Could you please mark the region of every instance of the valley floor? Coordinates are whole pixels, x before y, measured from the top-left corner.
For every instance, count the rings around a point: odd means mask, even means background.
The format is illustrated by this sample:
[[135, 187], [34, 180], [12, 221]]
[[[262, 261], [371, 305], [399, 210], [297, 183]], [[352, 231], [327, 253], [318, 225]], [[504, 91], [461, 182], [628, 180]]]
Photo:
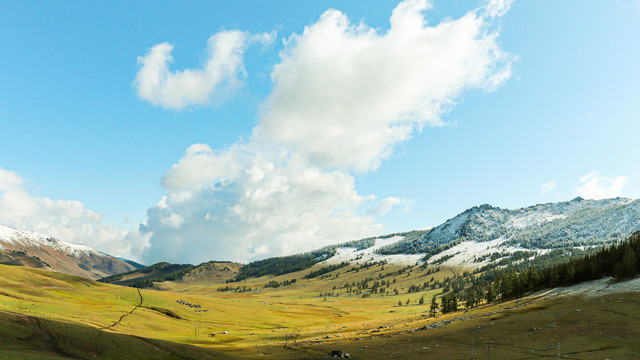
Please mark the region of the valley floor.
[[[302, 280], [303, 273], [248, 280], [240, 284], [255, 290], [239, 293], [215, 291], [223, 285], [203, 283], [164, 283], [161, 290], [141, 290], [93, 282], [87, 279], [22, 267], [0, 266], [0, 359], [210, 359], [245, 358], [272, 359], [306, 359], [325, 358], [331, 350], [342, 350], [356, 359], [531, 359], [548, 358], [587, 359], [637, 359], [640, 346], [640, 279], [614, 284], [604, 280], [535, 293], [518, 300], [486, 305], [435, 317], [429, 315], [429, 301], [420, 306], [416, 301], [422, 296], [428, 300], [441, 289], [407, 294], [408, 285], [424, 278], [450, 276], [456, 269], [444, 269], [438, 273], [426, 275], [417, 270], [393, 280], [399, 295], [363, 297], [344, 293], [333, 296], [319, 296], [321, 292], [340, 291], [339, 284], [370, 276], [382, 276], [380, 268], [334, 274], [330, 278]], [[296, 285], [272, 289], [263, 287], [269, 281], [282, 281], [298, 277]]]

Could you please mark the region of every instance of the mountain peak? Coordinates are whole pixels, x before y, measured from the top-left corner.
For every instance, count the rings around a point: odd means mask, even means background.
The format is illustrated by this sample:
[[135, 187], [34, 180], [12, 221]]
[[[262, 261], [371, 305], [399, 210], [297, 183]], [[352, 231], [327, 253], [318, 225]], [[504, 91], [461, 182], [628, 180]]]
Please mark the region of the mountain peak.
[[106, 254], [101, 253], [85, 245], [65, 242], [48, 235], [32, 231], [22, 231], [0, 224], [0, 263], [19, 265], [47, 269], [64, 273], [97, 279], [112, 274], [134, 270], [134, 265]]
[[[503, 209], [486, 204], [470, 208], [429, 231], [418, 236], [407, 236], [402, 240], [377, 250], [381, 254], [403, 254], [434, 253], [464, 242], [475, 242], [479, 243], [492, 241], [519, 249], [548, 249], [562, 247], [583, 249], [585, 245], [590, 246], [601, 245], [620, 238], [640, 229], [640, 207], [637, 202], [622, 198], [595, 200], [585, 200], [581, 196], [569, 201], [554, 203], [540, 204], [518, 209]], [[570, 226], [571, 232], [565, 231]]]

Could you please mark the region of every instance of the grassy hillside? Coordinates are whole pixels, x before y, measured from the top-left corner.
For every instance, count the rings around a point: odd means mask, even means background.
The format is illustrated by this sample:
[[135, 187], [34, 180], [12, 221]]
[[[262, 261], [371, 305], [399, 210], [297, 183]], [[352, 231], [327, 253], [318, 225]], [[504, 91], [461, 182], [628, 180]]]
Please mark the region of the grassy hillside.
[[116, 360], [127, 359], [231, 359], [231, 357], [209, 349], [193, 346], [137, 336], [114, 333], [81, 324], [52, 320], [48, 320], [32, 316], [2, 311], [0, 315], [0, 351], [2, 359], [18, 359], [22, 360], [35, 359], [112, 359]]
[[160, 262], [150, 266], [145, 267], [128, 272], [114, 275], [100, 279], [98, 280], [101, 282], [119, 285], [131, 286], [141, 288], [151, 287], [153, 282], [158, 282], [172, 280], [177, 280], [181, 278], [189, 271], [195, 267], [193, 265], [185, 264], [172, 264], [164, 262]]
[[182, 280], [189, 282], [224, 283], [237, 277], [240, 270], [243, 266], [239, 263], [210, 261], [196, 266], [185, 264], [171, 264], [164, 262], [159, 263], [132, 271], [103, 278], [98, 281], [102, 282], [119, 285], [129, 286], [139, 288], [148, 288], [152, 287], [157, 283]]
[[466, 308], [464, 301], [458, 301], [458, 311], [431, 317], [429, 301], [435, 294], [439, 307], [445, 291], [453, 290], [460, 278], [473, 279], [479, 276], [461, 267], [435, 266], [392, 266], [383, 262], [354, 265], [329, 267], [318, 263], [302, 271], [246, 279], [231, 283], [213, 283], [206, 279], [166, 281], [156, 286], [164, 291], [117, 286], [53, 272], [14, 266], [0, 266], [0, 354], [13, 358], [82, 358], [196, 359], [233, 357], [266, 359], [299, 358], [323, 358], [330, 350], [341, 349], [358, 359], [406, 358], [467, 358], [473, 355], [494, 358], [540, 358], [560, 354], [579, 359], [631, 358], [639, 344], [640, 326], [634, 319], [640, 318], [640, 280], [634, 279], [632, 285], [617, 292], [607, 290], [621, 284], [600, 280], [592, 292], [545, 290], [516, 299], [490, 303], [481, 300], [477, 306]]

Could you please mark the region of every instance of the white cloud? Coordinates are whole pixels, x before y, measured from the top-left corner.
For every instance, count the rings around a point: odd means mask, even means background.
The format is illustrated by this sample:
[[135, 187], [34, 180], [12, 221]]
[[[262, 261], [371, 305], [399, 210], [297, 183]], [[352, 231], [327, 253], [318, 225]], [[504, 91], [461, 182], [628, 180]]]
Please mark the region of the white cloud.
[[504, 15], [509, 9], [515, 0], [490, 0], [486, 2], [485, 9], [487, 13], [490, 17], [498, 17]]
[[[150, 262], [161, 260], [177, 262], [198, 262], [216, 259], [247, 261], [258, 257], [273, 256], [310, 250], [329, 244], [377, 234], [383, 229], [372, 216], [363, 213], [364, 209], [384, 206], [387, 211], [398, 202], [393, 198], [383, 199], [380, 204], [371, 196], [363, 196], [356, 191], [353, 177], [340, 171], [326, 171], [310, 165], [297, 156], [255, 139], [248, 144], [239, 144], [227, 150], [215, 152], [203, 144], [195, 144], [186, 151], [184, 157], [167, 172], [163, 180], [168, 192], [167, 197], [148, 211], [148, 220], [142, 231], [151, 233], [151, 247], [144, 253], [144, 259]], [[176, 215], [181, 216], [179, 227], [167, 220]]]
[[498, 47], [497, 33], [490, 30], [490, 18], [481, 9], [472, 11], [459, 19], [448, 19], [435, 26], [427, 26], [423, 13], [430, 8], [429, 2], [409, 0], [398, 5], [390, 16], [391, 28], [385, 33], [362, 24], [352, 24], [344, 14], [330, 9], [300, 35], [293, 35], [286, 40], [281, 59], [272, 72], [273, 91], [264, 103], [259, 122], [248, 141], [237, 143], [223, 150], [215, 150], [204, 144], [193, 144], [162, 178], [168, 194], [147, 212], [147, 221], [140, 230], [150, 237], [150, 245], [142, 255], [145, 261], [197, 262], [215, 259], [242, 261], [305, 251], [329, 244], [379, 234], [384, 230], [375, 217], [411, 202], [394, 197], [380, 199], [373, 195], [358, 194], [351, 171], [372, 171], [392, 152], [394, 145], [409, 138], [413, 131], [427, 125], [442, 125], [441, 117], [454, 103], [455, 98], [463, 91], [474, 88], [492, 91], [509, 78], [512, 58]]
[[196, 70], [192, 69], [170, 72], [168, 64], [173, 61], [172, 54], [174, 46], [168, 43], [163, 43], [153, 46], [146, 55], [138, 58], [140, 68], [134, 82], [139, 97], [155, 105], [159, 105], [165, 108], [178, 110], [191, 105], [203, 105], [208, 104], [215, 92], [221, 93], [221, 88], [228, 90], [237, 87], [245, 74], [242, 57], [247, 43], [247, 34], [240, 31], [224, 31], [210, 37], [207, 45], [207, 59], [202, 69]]
[[170, 228], [175, 229], [180, 229], [180, 228], [184, 222], [184, 218], [181, 215], [173, 213], [168, 216], [161, 219], [159, 220], [163, 223], [162, 224]]
[[364, 25], [351, 23], [346, 15], [336, 10], [327, 10], [314, 25], [307, 26], [302, 34], [289, 37], [281, 54], [281, 62], [275, 66], [272, 76], [274, 88], [264, 107], [259, 129], [274, 141], [291, 146], [320, 166], [362, 171], [376, 170], [382, 160], [390, 155], [394, 145], [409, 138], [413, 131], [425, 125], [442, 125], [441, 115], [447, 112], [454, 103], [455, 98], [464, 90], [478, 88], [490, 91], [496, 89], [510, 77], [513, 57], [501, 50], [497, 42], [497, 33], [490, 30], [489, 18], [482, 15], [480, 11], [472, 11], [458, 19], [447, 19], [434, 26], [428, 26], [423, 13], [431, 7], [427, 0], [408, 0], [398, 5], [393, 11], [390, 21], [391, 27], [385, 32]]
[[552, 180], [545, 183], [540, 186], [540, 191], [543, 195], [548, 193], [555, 189], [557, 185], [556, 181]]
[[623, 187], [625, 186], [628, 179], [626, 176], [620, 176], [613, 178], [606, 177], [600, 175], [600, 172], [595, 171], [585, 175], [581, 178], [578, 185], [575, 189], [575, 194], [584, 198], [591, 199], [599, 199], [619, 197], [623, 197]]
[[101, 214], [85, 209], [81, 202], [69, 200], [54, 200], [44, 197], [36, 197], [26, 189], [23, 178], [16, 173], [0, 168], [0, 224], [23, 230], [32, 230], [55, 237], [67, 242], [84, 244], [116, 256], [122, 256], [138, 260], [142, 251], [148, 244], [148, 236], [141, 236], [137, 230], [129, 231], [103, 222]]
[[405, 206], [404, 210], [408, 210], [408, 208], [414, 203], [403, 198], [393, 197], [387, 197], [378, 203], [376, 207], [369, 212], [370, 215], [383, 215], [391, 211], [395, 208], [399, 206]]

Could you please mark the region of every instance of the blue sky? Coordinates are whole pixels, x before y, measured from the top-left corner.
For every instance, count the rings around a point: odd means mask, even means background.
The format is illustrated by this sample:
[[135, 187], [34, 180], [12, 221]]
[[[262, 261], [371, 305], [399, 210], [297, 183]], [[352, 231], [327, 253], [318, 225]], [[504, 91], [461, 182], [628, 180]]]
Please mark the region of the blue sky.
[[[434, 226], [467, 208], [484, 203], [510, 208], [581, 197], [640, 197], [640, 172], [635, 138], [640, 131], [640, 40], [640, 4], [636, 1], [515, 1], [492, 1], [508, 12], [491, 13], [484, 1], [433, 1], [429, 10], [419, 1], [404, 3], [406, 9], [394, 31], [389, 30], [392, 11], [400, 8], [397, 2], [280, 1], [273, 3], [188, 2], [115, 2], [109, 3], [4, 1], [0, 9], [0, 224], [48, 233], [68, 241], [85, 243], [104, 251], [145, 261], [197, 262], [212, 259], [246, 260], [312, 249], [335, 241]], [[208, 46], [211, 37], [237, 51], [214, 65], [220, 79], [207, 78]], [[192, 69], [194, 82], [176, 78], [179, 85], [153, 85], [155, 67], [143, 65], [145, 56], [153, 66], [169, 66], [165, 75]], [[172, 63], [148, 55], [162, 43], [171, 48]], [[475, 31], [468, 46], [451, 40]], [[431, 31], [444, 21], [459, 30]], [[415, 28], [402, 25], [418, 18], [427, 22]], [[460, 68], [446, 67], [463, 58]], [[476, 22], [462, 23], [472, 13]]]

